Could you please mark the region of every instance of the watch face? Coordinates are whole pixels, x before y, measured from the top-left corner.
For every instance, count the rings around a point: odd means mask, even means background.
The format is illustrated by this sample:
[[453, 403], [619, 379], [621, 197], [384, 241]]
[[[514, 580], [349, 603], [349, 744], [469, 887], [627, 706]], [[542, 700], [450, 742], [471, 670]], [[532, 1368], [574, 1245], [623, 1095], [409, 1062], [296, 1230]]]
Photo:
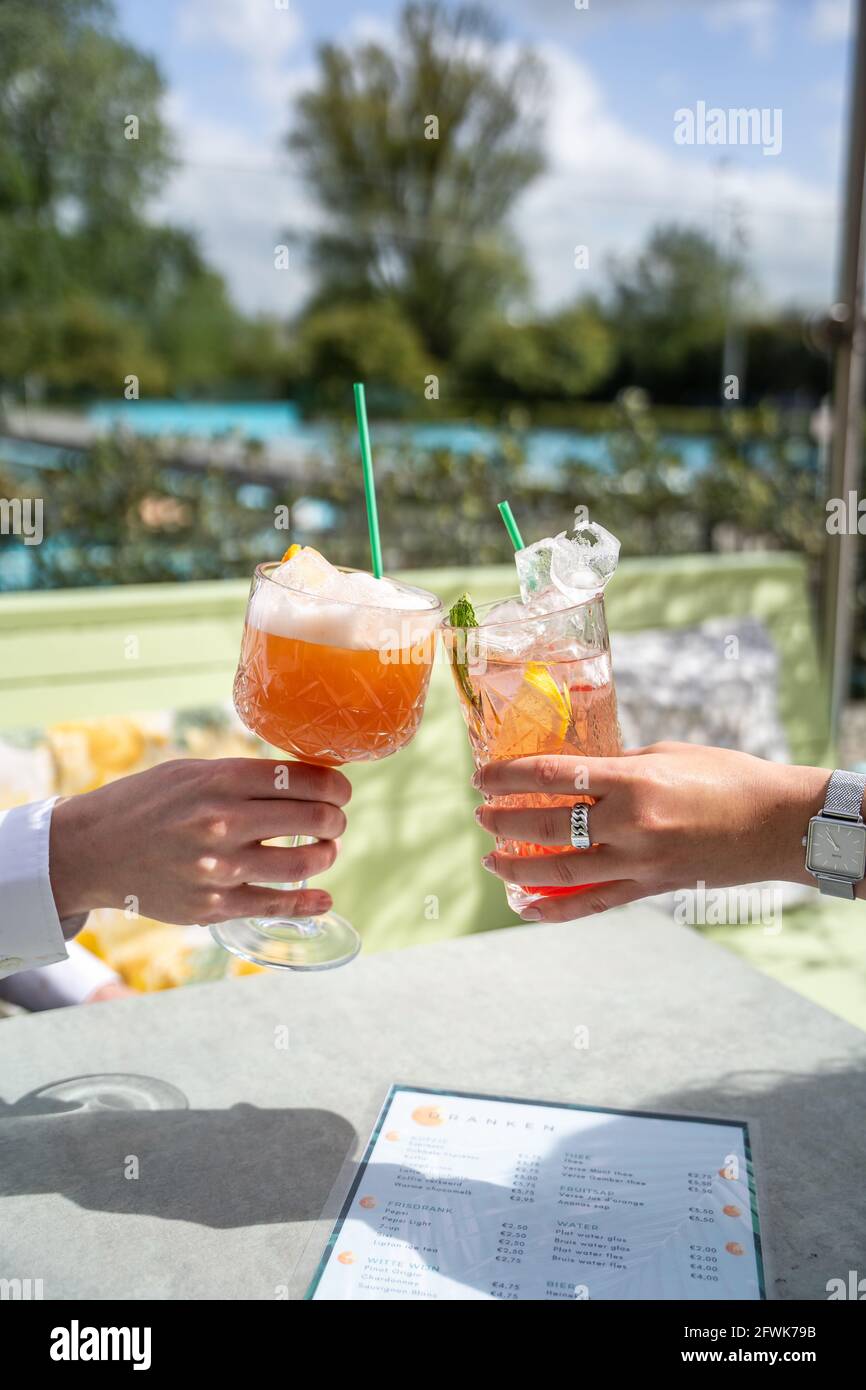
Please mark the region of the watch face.
[[814, 872], [837, 875], [855, 882], [863, 878], [866, 871], [866, 827], [854, 824], [848, 825], [833, 821], [825, 821], [818, 818], [810, 822], [807, 853], [807, 867]]

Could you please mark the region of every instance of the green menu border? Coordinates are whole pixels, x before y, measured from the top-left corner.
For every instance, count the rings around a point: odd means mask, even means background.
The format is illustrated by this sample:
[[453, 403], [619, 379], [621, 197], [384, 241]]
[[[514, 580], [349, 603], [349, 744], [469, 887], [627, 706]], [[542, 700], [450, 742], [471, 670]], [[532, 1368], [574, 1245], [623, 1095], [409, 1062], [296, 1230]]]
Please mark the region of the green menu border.
[[354, 1179], [346, 1196], [310, 1284], [304, 1296], [305, 1301], [311, 1300], [315, 1294], [343, 1225], [346, 1220], [394, 1098], [398, 1093], [409, 1092], [426, 1095], [534, 1106], [545, 1108], [690, 1123], [700, 1123], [738, 1128], [742, 1133], [746, 1163], [760, 1300], [766, 1300], [765, 1276], [753, 1160], [748, 1121], [669, 1112], [650, 1111], [504, 1096], [412, 1085], [393, 1082], [382, 1105]]

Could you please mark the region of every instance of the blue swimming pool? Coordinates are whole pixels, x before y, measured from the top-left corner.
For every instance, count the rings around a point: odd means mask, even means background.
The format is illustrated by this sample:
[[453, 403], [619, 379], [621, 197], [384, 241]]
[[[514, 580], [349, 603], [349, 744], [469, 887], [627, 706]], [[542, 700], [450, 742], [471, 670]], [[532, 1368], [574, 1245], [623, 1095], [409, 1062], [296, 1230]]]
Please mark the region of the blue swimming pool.
[[206, 438], [235, 433], [245, 438], [265, 442], [296, 435], [301, 427], [300, 413], [294, 403], [277, 401], [261, 402], [253, 401], [229, 402], [167, 400], [103, 401], [92, 405], [86, 412], [89, 419], [99, 426], [122, 426], [137, 434], [152, 436], [185, 435]]
[[[102, 401], [90, 407], [86, 416], [101, 428], [123, 427], [142, 436], [172, 436], [210, 439], [232, 435], [266, 445], [290, 444], [311, 456], [327, 453], [336, 435], [336, 426], [304, 420], [294, 403], [275, 401], [216, 402], [161, 400], [149, 401]], [[413, 422], [377, 422], [371, 419], [374, 446], [380, 450], [379, 461], [384, 464], [392, 457], [396, 462], [407, 443], [421, 450], [446, 449], [462, 455], [474, 452], [492, 455], [501, 445], [502, 432], [495, 428], [455, 421], [432, 424]], [[610, 461], [609, 435], [602, 433], [588, 433], [573, 429], [531, 428], [520, 434], [529, 472], [537, 478], [551, 477], [566, 460], [577, 458], [602, 468]], [[713, 444], [711, 436], [669, 435], [663, 443], [677, 453], [689, 471], [702, 469], [712, 458]]]

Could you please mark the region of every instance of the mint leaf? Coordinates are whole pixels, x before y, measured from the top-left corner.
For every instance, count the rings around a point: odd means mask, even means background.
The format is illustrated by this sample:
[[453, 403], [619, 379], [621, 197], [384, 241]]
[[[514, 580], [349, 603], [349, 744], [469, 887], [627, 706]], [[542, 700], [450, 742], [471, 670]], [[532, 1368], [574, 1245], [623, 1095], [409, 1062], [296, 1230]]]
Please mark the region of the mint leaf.
[[[449, 647], [449, 654], [461, 687], [471, 706], [481, 713], [481, 696], [473, 689], [469, 676], [468, 663], [466, 659], [466, 640], [458, 635], [454, 640], [454, 644]], [[468, 593], [464, 593], [452, 606], [448, 618], [449, 624], [454, 630], [473, 628], [477, 628], [478, 624], [474, 608]], [[462, 651], [463, 660], [458, 659], [458, 654]]]

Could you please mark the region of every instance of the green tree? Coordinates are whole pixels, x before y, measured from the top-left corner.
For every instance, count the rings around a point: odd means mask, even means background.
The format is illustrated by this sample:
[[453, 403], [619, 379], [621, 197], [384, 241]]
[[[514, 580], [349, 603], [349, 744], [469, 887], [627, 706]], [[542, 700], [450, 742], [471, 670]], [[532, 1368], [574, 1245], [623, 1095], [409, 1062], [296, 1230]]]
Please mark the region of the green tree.
[[324, 229], [311, 236], [310, 253], [319, 286], [311, 308], [338, 300], [368, 302], [382, 296], [401, 309], [429, 352], [449, 363], [477, 315], [504, 308], [527, 286], [521, 256], [507, 228], [507, 217], [516, 198], [542, 169], [536, 113], [543, 79], [539, 63], [525, 50], [506, 62], [500, 49], [500, 27], [485, 11], [472, 4], [453, 9], [431, 0], [407, 5], [400, 15], [396, 50], [374, 40], [348, 50], [330, 42], [319, 50], [318, 84], [298, 99], [293, 127], [287, 139], [326, 219]]
[[418, 400], [423, 399], [424, 379], [434, 368], [416, 329], [395, 304], [383, 300], [375, 303], [337, 303], [331, 307], [321, 306], [307, 315], [300, 326], [295, 345], [302, 378], [314, 392], [317, 402], [330, 406], [345, 405], [347, 384], [356, 379], [383, 382], [399, 390], [415, 393]]
[[0, 378], [17, 379], [32, 378], [61, 396], [90, 391], [118, 394], [122, 387], [124, 372], [134, 371], [153, 394], [163, 393], [169, 384], [166, 363], [152, 351], [143, 328], [109, 304], [82, 291], [68, 293], [54, 305], [18, 306], [0, 315]]
[[[211, 389], [236, 375], [251, 377], [250, 352], [266, 345], [266, 335], [250, 331], [229, 301], [222, 278], [207, 267], [193, 236], [181, 229], [150, 224], [146, 218], [147, 202], [171, 169], [171, 138], [160, 111], [165, 86], [155, 62], [119, 36], [110, 0], [0, 0], [0, 378], [10, 381], [38, 378], [54, 393], [120, 392], [126, 374], [135, 372], [148, 394], [179, 389]], [[279, 377], [275, 353], [267, 342], [267, 365]]]
[[598, 310], [592, 304], [575, 304], [543, 317], [516, 324], [500, 316], [482, 318], [472, 328], [461, 350], [459, 364], [466, 374], [475, 393], [508, 399], [531, 398], [572, 400], [588, 394], [609, 374], [614, 362], [613, 336]]
[[770, 396], [812, 404], [832, 390], [832, 368], [830, 354], [811, 344], [806, 328], [807, 314], [790, 305], [768, 319], [747, 323], [744, 333], [747, 365], [746, 380], [749, 397], [758, 400]]
[[[159, 108], [165, 89], [155, 64], [114, 32], [112, 7], [103, 0], [4, 0], [0, 8], [0, 216], [12, 218], [8, 233], [20, 228], [86, 235], [90, 252], [114, 236], [114, 229], [140, 219], [147, 197], [156, 190], [169, 168], [169, 138]], [[138, 119], [137, 139], [127, 139], [129, 115]]]
[[656, 228], [643, 251], [632, 262], [615, 261], [612, 268], [613, 288], [609, 312], [619, 351], [618, 384], [641, 386], [664, 399], [681, 399], [689, 394], [710, 393], [718, 399], [726, 319], [734, 297], [744, 284], [744, 269], [739, 259], [722, 254], [711, 239], [698, 229], [667, 225]]

